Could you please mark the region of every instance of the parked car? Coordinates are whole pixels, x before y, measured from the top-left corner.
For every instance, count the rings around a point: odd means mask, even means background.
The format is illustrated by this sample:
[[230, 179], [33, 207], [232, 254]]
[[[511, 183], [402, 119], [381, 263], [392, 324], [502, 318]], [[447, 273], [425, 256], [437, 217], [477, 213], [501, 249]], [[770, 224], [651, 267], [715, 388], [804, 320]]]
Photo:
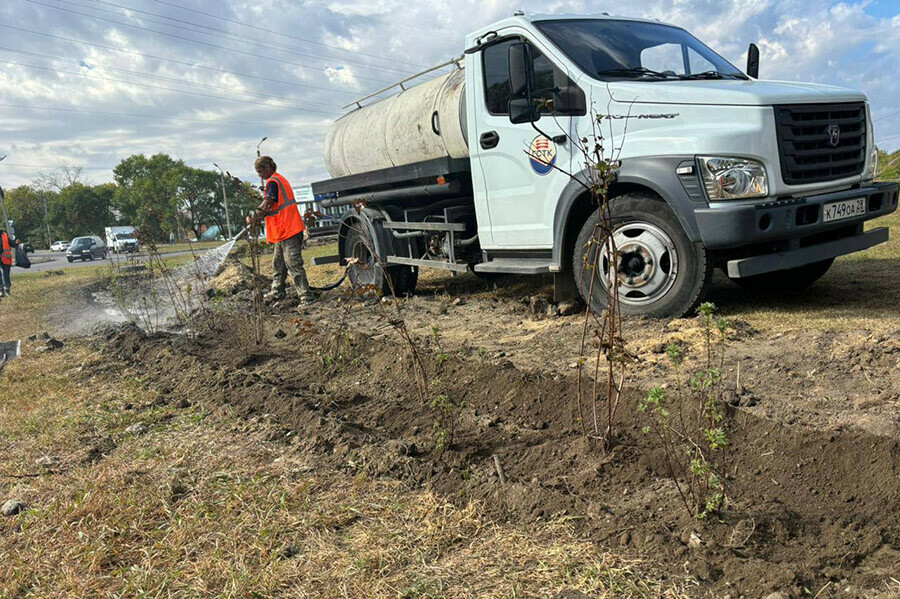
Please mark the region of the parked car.
[[34, 253], [34, 248], [32, 244], [26, 242], [22, 242], [21, 245], [23, 250], [26, 254], [30, 253]]
[[70, 246], [70, 242], [66, 241], [59, 240], [50, 245], [50, 250], [54, 252], [59, 252], [66, 251]]
[[108, 248], [100, 237], [94, 236], [87, 236], [73, 239], [69, 248], [66, 252], [66, 258], [70, 263], [78, 259], [82, 261], [100, 259], [106, 259], [108, 256]]

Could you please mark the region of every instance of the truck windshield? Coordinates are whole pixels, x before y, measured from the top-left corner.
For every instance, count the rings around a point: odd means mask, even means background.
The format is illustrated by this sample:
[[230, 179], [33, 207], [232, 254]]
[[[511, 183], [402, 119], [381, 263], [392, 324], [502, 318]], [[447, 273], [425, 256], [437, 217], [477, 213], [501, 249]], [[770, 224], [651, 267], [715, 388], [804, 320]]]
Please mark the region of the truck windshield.
[[732, 78], [748, 79], [743, 73], [683, 29], [662, 24], [610, 19], [569, 19], [538, 22], [534, 24], [577, 65], [588, 75], [604, 81], [641, 79], [645, 81]]

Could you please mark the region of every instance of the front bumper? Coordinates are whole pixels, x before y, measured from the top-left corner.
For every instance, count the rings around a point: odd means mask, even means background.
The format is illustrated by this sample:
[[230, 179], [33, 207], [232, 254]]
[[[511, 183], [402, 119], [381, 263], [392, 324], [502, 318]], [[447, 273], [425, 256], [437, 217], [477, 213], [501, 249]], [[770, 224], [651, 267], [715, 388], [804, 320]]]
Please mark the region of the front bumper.
[[[730, 277], [737, 278], [797, 267], [865, 249], [887, 241], [889, 232], [885, 227], [864, 232], [864, 222], [893, 212], [898, 208], [898, 183], [875, 183], [855, 189], [804, 197], [777, 199], [761, 202], [698, 208], [694, 212], [702, 241], [706, 248], [727, 256], [726, 269]], [[864, 214], [836, 221], [823, 222], [823, 207], [828, 203], [865, 197], [867, 210]]]

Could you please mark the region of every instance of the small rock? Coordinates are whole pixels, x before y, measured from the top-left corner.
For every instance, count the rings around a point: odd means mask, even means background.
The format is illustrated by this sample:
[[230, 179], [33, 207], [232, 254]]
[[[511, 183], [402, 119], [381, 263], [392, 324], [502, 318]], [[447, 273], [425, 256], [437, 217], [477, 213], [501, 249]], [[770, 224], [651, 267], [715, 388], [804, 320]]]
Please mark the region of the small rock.
[[702, 545], [702, 540], [697, 533], [692, 531], [689, 537], [687, 544], [689, 548], [694, 550], [699, 549]]
[[490, 415], [484, 415], [479, 418], [478, 422], [480, 426], [486, 428], [490, 427], [494, 427], [497, 425], [498, 421], [497, 417]]
[[780, 592], [774, 592], [766, 596], [765, 599], [789, 599], [789, 595], [783, 592], [778, 591]]
[[566, 300], [558, 304], [557, 309], [560, 316], [568, 316], [573, 315], [581, 311], [581, 303], [576, 300]]
[[1, 515], [8, 517], [16, 515], [25, 509], [26, 505], [23, 501], [16, 499], [10, 499], [4, 503], [0, 509]]
[[533, 296], [529, 298], [529, 309], [532, 314], [539, 315], [546, 313], [547, 308], [549, 304], [547, 300], [540, 296]]
[[59, 458], [51, 456], [44, 456], [36, 460], [37, 465], [47, 469], [50, 469], [56, 466], [59, 462]]
[[61, 349], [64, 345], [64, 343], [54, 338], [51, 338], [46, 341], [46, 346], [51, 350]]
[[278, 329], [274, 334], [275, 338], [280, 339], [284, 339], [287, 335], [287, 334], [284, 330], [280, 329]]
[[149, 431], [149, 427], [143, 423], [137, 423], [132, 425], [125, 429], [125, 434], [140, 435], [144, 434]]
[[185, 409], [191, 407], [191, 402], [185, 399], [181, 399], [176, 406], [177, 408], [181, 409]]
[[458, 306], [466, 304], [465, 303], [465, 301], [461, 298], [458, 297], [454, 299], [452, 303], [454, 306]]

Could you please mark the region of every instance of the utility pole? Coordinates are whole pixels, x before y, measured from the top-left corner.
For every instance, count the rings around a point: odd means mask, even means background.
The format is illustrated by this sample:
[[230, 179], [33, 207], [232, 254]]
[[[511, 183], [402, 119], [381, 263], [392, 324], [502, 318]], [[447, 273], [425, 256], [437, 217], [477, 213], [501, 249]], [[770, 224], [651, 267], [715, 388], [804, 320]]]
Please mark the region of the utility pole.
[[223, 197], [223, 201], [225, 210], [227, 231], [227, 239], [231, 239], [232, 235], [232, 230], [229, 213], [226, 192], [224, 171], [217, 163], [213, 163], [216, 168], [220, 171]]
[[47, 233], [47, 244], [48, 250], [53, 242], [51, 236], [50, 228], [49, 223], [48, 204], [47, 197], [47, 190], [45, 189], [40, 192], [43, 201], [43, 205], [45, 216], [45, 222]]
[[[8, 234], [12, 237], [14, 237], [14, 231], [11, 225], [9, 220], [7, 211], [5, 198], [5, 194], [0, 187], [0, 206], [2, 206], [3, 220], [3, 226], [2, 228], [7, 230]], [[4, 160], [8, 155], [3, 155], [0, 159], [0, 161]]]

